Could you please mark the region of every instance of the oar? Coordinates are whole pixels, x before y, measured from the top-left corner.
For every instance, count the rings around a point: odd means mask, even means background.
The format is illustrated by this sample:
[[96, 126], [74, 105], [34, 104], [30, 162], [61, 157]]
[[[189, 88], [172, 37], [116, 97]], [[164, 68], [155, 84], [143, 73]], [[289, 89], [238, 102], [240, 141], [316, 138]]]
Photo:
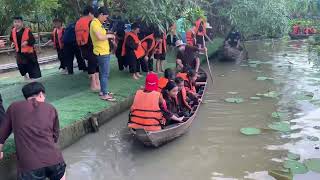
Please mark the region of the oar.
[[[211, 69], [209, 60], [208, 56], [208, 52], [206, 51], [205, 50], [206, 56], [206, 58], [207, 62], [210, 75], [210, 77], [213, 84], [214, 82], [213, 77]], [[204, 36], [203, 37], [203, 42], [205, 48], [206, 46], [206, 44]]]

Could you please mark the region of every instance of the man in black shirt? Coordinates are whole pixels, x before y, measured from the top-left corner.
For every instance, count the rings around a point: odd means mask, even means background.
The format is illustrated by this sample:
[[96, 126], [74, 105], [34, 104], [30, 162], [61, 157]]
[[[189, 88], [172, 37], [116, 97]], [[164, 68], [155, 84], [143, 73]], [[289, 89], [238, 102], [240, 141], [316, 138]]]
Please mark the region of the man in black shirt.
[[[41, 73], [37, 58], [37, 57], [34, 46], [35, 42], [35, 39], [30, 29], [25, 27], [24, 26], [22, 17], [15, 17], [14, 20], [14, 26], [11, 32], [10, 41], [12, 42], [12, 46], [16, 48], [15, 49], [17, 54], [16, 58], [18, 67], [21, 75], [25, 77], [25, 80], [33, 79], [37, 79], [41, 77]], [[29, 77], [27, 75], [28, 73]]]

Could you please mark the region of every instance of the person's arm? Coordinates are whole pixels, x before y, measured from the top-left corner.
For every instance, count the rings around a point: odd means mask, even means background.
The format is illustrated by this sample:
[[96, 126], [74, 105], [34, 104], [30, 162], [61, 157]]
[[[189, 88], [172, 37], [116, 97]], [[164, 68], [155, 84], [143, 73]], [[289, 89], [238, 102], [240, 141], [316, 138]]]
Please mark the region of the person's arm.
[[10, 117], [10, 106], [8, 110], [9, 111], [7, 111], [5, 120], [4, 121], [0, 126], [0, 160], [2, 160], [3, 156], [3, 146], [5, 142], [10, 135], [12, 131], [12, 121]]
[[55, 108], [54, 110], [54, 119], [53, 130], [53, 134], [54, 142], [56, 143], [58, 142], [60, 129], [59, 122], [58, 114]]
[[113, 34], [103, 34], [95, 29], [93, 30], [98, 40], [103, 41], [105, 41], [111, 39], [115, 39], [115, 35]]
[[34, 45], [36, 41], [30, 29], [29, 34], [29, 38], [27, 42], [28, 47], [29, 46], [33, 46]]
[[5, 111], [3, 105], [3, 101], [1, 95], [0, 93], [0, 126], [3, 121], [4, 121], [5, 117]]

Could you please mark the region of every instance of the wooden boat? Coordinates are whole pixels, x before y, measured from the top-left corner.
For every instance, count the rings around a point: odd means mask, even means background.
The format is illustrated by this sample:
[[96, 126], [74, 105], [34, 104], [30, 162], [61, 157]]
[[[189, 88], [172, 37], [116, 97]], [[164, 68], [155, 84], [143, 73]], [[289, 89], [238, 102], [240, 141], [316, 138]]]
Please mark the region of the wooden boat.
[[307, 34], [309, 35], [305, 34], [297, 34], [289, 33], [290, 38], [293, 40], [306, 39], [313, 35], [314, 34]]
[[[171, 141], [181, 136], [186, 133], [189, 129], [193, 121], [195, 120], [200, 107], [200, 105], [196, 107], [195, 107], [190, 117], [186, 118], [185, 122], [168, 126], [163, 129], [159, 131], [148, 132], [143, 129], [130, 129], [131, 132], [137, 140], [143, 143], [144, 145], [149, 146], [157, 147], [161, 145]], [[198, 87], [197, 89], [199, 94], [200, 92], [203, 99], [207, 86], [207, 81], [208, 77], [205, 71], [201, 70], [200, 74], [201, 76], [198, 82], [202, 82], [204, 84]]]
[[240, 49], [231, 47], [232, 46], [225, 45], [227, 46], [224, 46], [223, 54], [224, 53], [223, 59], [225, 60], [241, 62], [241, 61], [246, 59], [247, 57], [247, 51], [243, 48]]

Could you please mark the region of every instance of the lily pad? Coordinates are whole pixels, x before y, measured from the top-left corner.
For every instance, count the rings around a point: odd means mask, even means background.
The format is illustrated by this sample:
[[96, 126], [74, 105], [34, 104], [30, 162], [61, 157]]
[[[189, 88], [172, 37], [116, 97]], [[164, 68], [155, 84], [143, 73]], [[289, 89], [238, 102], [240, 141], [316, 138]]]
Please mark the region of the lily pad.
[[320, 159], [307, 159], [309, 160], [305, 160], [304, 163], [310, 171], [314, 171], [315, 172], [320, 173]]
[[280, 95], [278, 93], [274, 91], [271, 91], [262, 95], [265, 97], [272, 98], [276, 98]]
[[224, 100], [229, 103], [234, 103], [238, 104], [243, 102], [245, 101], [241, 98], [228, 98]]
[[290, 132], [291, 130], [290, 124], [286, 122], [275, 122], [267, 126], [270, 128], [277, 131], [284, 132]]
[[243, 64], [239, 66], [243, 67], [248, 67], [250, 65]]
[[272, 78], [261, 76], [262, 77], [257, 77], [257, 79], [255, 80], [259, 81], [272, 80], [274, 79]]
[[251, 100], [260, 100], [262, 98], [258, 97], [250, 97]]
[[249, 67], [253, 68], [257, 68], [257, 64], [249, 64]]
[[259, 61], [252, 60], [247, 63], [251, 64], [261, 64], [263, 62]]
[[302, 92], [297, 94], [295, 95], [297, 95], [297, 99], [300, 100], [312, 100], [314, 96], [314, 93], [310, 92]]
[[264, 96], [264, 94], [258, 93], [257, 92], [256, 96]]
[[228, 92], [228, 94], [230, 94], [235, 95], [240, 93], [237, 92]]
[[268, 174], [278, 180], [292, 180], [293, 176], [290, 172], [286, 172], [278, 170], [270, 170], [272, 171], [268, 171]]
[[272, 118], [279, 119], [283, 118], [285, 116], [284, 113], [277, 112], [273, 112], [272, 114]]
[[240, 131], [242, 134], [250, 136], [251, 135], [257, 135], [261, 134], [261, 130], [257, 128], [241, 128]]
[[293, 160], [300, 160], [300, 155], [292, 153], [289, 152], [287, 155], [288, 159]]
[[311, 141], [319, 141], [319, 138], [314, 136], [308, 136], [307, 139]]
[[284, 167], [289, 169], [290, 171], [293, 175], [298, 174], [304, 174], [308, 172], [308, 170], [306, 166], [302, 163], [298, 161], [292, 160], [286, 160], [284, 163]]

